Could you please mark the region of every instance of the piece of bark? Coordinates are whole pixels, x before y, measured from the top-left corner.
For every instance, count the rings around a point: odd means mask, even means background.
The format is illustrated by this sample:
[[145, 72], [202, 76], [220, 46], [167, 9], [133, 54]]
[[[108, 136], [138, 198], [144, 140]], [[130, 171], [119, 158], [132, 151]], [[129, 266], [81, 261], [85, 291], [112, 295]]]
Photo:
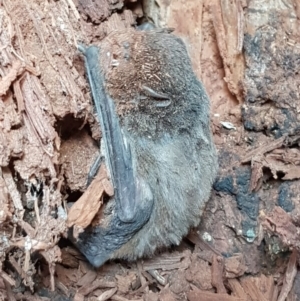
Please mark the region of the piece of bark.
[[187, 293], [187, 297], [189, 301], [221, 301], [219, 300], [226, 301], [247, 301], [247, 299], [240, 298], [232, 296], [225, 294], [218, 294], [205, 291], [198, 290], [194, 290]]
[[77, 292], [76, 293], [74, 296], [73, 301], [84, 301], [84, 296], [81, 294]]
[[189, 266], [190, 262], [190, 255], [191, 255], [190, 251], [186, 250], [185, 252], [181, 253], [177, 252], [161, 254], [161, 255], [152, 259], [150, 259], [144, 260], [143, 265], [143, 270], [147, 271], [150, 270], [162, 270], [164, 271], [178, 269], [178, 268], [185, 269]]
[[77, 285], [80, 286], [84, 287], [85, 286], [89, 285], [96, 279], [97, 275], [97, 273], [93, 270], [89, 270], [82, 278], [78, 280]]
[[272, 275], [268, 276], [266, 276], [263, 274], [253, 278], [253, 280], [256, 285], [265, 297], [268, 300], [272, 300], [272, 297], [274, 293], [275, 286], [274, 281], [274, 279]]
[[295, 247], [299, 249], [300, 247], [300, 242], [299, 244], [300, 238], [297, 228], [294, 224], [292, 220], [290, 215], [284, 211], [281, 207], [277, 206], [267, 215], [263, 212], [261, 212], [260, 217], [263, 227], [272, 233], [277, 234], [285, 245]]
[[247, 155], [242, 158], [241, 163], [246, 163], [250, 161], [255, 157], [264, 155], [264, 154], [272, 151], [273, 150], [281, 147], [286, 139], [286, 136], [282, 136], [282, 137], [277, 139], [272, 142], [269, 142], [247, 153]]
[[123, 6], [124, 5], [122, 0], [113, 1], [103, 0], [94, 0], [96, 1], [88, 0], [79, 0], [78, 3], [78, 8], [82, 15], [86, 15], [86, 17], [88, 17], [94, 22], [98, 24], [102, 21], [106, 20], [111, 14], [116, 9], [120, 10]]
[[271, 300], [272, 301], [277, 301], [278, 296], [279, 294], [279, 290], [278, 286], [275, 286]]
[[214, 254], [215, 255], [212, 251], [208, 250], [205, 250], [201, 251], [198, 253], [197, 254], [198, 257], [210, 263], [212, 263], [213, 259]]
[[263, 176], [263, 168], [264, 166], [262, 162], [264, 158], [263, 158], [260, 160], [256, 158], [255, 159], [253, 158], [251, 162], [251, 175], [249, 191], [256, 191], [261, 187]]
[[107, 177], [107, 173], [103, 163], [96, 176], [89, 186], [85, 192], [77, 201], [71, 208], [68, 214], [68, 218], [67, 223], [68, 227], [72, 227], [74, 225], [78, 226], [82, 228], [86, 228], [92, 221], [95, 216], [98, 212], [102, 204], [102, 199], [105, 192], [108, 196], [113, 196], [113, 187]]
[[131, 285], [132, 283], [136, 278], [136, 274], [131, 272], [130, 273], [122, 275], [116, 275], [115, 277], [117, 280], [118, 291], [122, 294], [128, 294], [131, 289]]
[[62, 250], [61, 248], [61, 262], [62, 262], [64, 266], [71, 268], [77, 268], [79, 265], [78, 258], [74, 256], [74, 255], [69, 252], [67, 248], [63, 248]]
[[10, 201], [7, 187], [5, 182], [1, 175], [1, 166], [0, 168], [0, 225], [6, 221], [7, 219], [12, 217], [12, 213], [10, 210], [10, 206], [9, 201]]
[[60, 248], [56, 245], [55, 246], [45, 251], [42, 251], [41, 254], [46, 260], [48, 264], [50, 277], [50, 283], [51, 291], [55, 291], [55, 282], [54, 278], [55, 270], [55, 266], [56, 262], [60, 262], [61, 260], [61, 252]]
[[3, 271], [0, 271], [0, 277], [2, 277], [5, 283], [9, 284], [11, 286], [16, 286], [16, 282], [13, 278]]
[[232, 2], [227, 0], [217, 1], [211, 6], [211, 11], [213, 18], [213, 23], [215, 30], [217, 42], [221, 57], [222, 57], [225, 74], [224, 80], [227, 84], [229, 91], [238, 98], [239, 103], [243, 103], [243, 91], [241, 83], [243, 82], [243, 76], [245, 67], [244, 58], [241, 52], [243, 43], [243, 18], [244, 16], [240, 1], [236, 1]]
[[20, 61], [21, 60], [15, 60], [12, 64], [12, 66], [9, 71], [8, 74], [3, 77], [2, 78], [0, 82], [0, 96], [2, 96], [6, 94], [10, 86], [15, 79], [16, 81], [17, 76], [19, 76], [25, 69], [25, 63]]
[[250, 296], [253, 301], [268, 301], [256, 285], [251, 277], [242, 277], [240, 280], [242, 286], [245, 292]]
[[111, 289], [106, 291], [101, 294], [97, 299], [97, 301], [105, 301], [111, 298], [118, 290], [118, 288], [113, 288]]
[[245, 262], [243, 254], [242, 254], [238, 253], [240, 254], [235, 254], [235, 255], [224, 259], [225, 267], [225, 277], [228, 278], [235, 278], [241, 276], [246, 272], [247, 268], [247, 267], [245, 264]]
[[226, 294], [227, 292], [224, 285], [223, 280], [224, 264], [224, 260], [222, 257], [218, 257], [215, 255], [213, 256], [212, 265], [212, 284], [216, 289], [219, 294], [223, 293]]
[[296, 276], [297, 272], [297, 262], [298, 252], [294, 249], [290, 257], [284, 279], [283, 285], [279, 296], [277, 300], [278, 301], [282, 301], [286, 300], [287, 297], [292, 288], [294, 280]]
[[124, 297], [117, 295], [113, 295], [111, 298], [111, 300], [118, 301], [144, 301], [141, 299], [130, 299], [130, 300]]
[[6, 290], [8, 298], [9, 301], [15, 301], [17, 300], [14, 295], [13, 291], [12, 291], [10, 283], [5, 281]]
[[78, 294], [79, 293], [85, 296], [92, 292], [98, 288], [114, 288], [118, 285], [115, 282], [107, 281], [100, 279], [96, 279], [95, 281], [88, 286], [82, 287], [78, 290]]
[[[76, 284], [78, 280], [78, 278], [81, 278], [81, 274], [79, 270], [78, 272], [78, 269], [69, 269], [64, 267], [60, 264], [56, 264], [55, 267], [55, 272], [57, 276], [57, 279], [67, 287], [72, 287], [72, 285]], [[80, 294], [80, 289], [78, 291]]]
[[190, 282], [199, 288], [203, 290], [209, 290], [213, 289], [211, 281], [212, 277], [212, 270], [209, 264], [205, 261], [199, 258], [198, 257], [198, 256], [193, 254], [191, 263], [189, 269], [187, 269], [185, 274], [186, 278], [186, 280]]
[[18, 190], [15, 182], [9, 169], [10, 168], [3, 168], [2, 171], [2, 175], [8, 191], [13, 202], [15, 208], [20, 214], [22, 216], [24, 209], [22, 203], [20, 194]]
[[233, 279], [227, 279], [228, 284], [230, 289], [231, 289], [233, 296], [235, 296], [246, 300], [248, 299], [248, 295], [245, 292], [239, 281], [235, 278], [231, 278]]

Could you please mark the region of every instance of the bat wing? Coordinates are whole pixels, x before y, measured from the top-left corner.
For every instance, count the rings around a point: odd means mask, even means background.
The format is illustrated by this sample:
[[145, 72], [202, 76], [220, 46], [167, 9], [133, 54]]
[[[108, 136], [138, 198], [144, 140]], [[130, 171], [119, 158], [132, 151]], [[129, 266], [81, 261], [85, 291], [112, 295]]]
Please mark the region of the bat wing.
[[133, 168], [131, 150], [130, 146], [125, 137], [120, 126], [118, 117], [115, 108], [114, 103], [110, 96], [106, 93], [104, 85], [104, 78], [99, 65], [99, 50], [96, 46], [92, 46], [84, 49], [85, 60], [88, 77], [95, 106], [97, 115], [102, 129], [103, 140], [106, 152], [105, 157], [114, 187], [117, 210], [120, 220], [124, 222], [128, 222], [134, 219], [137, 211], [137, 200], [136, 181]]

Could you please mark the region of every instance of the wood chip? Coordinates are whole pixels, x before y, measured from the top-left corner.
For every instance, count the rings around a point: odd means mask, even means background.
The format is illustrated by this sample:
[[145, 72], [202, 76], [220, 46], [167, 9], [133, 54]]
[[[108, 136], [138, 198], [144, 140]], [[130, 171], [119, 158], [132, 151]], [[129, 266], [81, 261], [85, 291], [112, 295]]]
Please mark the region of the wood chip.
[[299, 249], [299, 244], [300, 236], [297, 230], [297, 228], [293, 223], [290, 215], [284, 211], [281, 207], [277, 206], [266, 216], [264, 212], [260, 212], [260, 218], [262, 221], [262, 226], [269, 231], [278, 235], [283, 242], [285, 244], [289, 246], [295, 246]]
[[96, 279], [92, 284], [88, 286], [82, 287], [78, 290], [78, 294], [79, 293], [85, 296], [92, 292], [98, 288], [114, 288], [117, 286], [115, 282], [107, 281], [100, 279]]
[[261, 156], [269, 152], [282, 146], [286, 138], [286, 136], [282, 136], [282, 137], [272, 142], [267, 143], [247, 153], [247, 154], [243, 159], [242, 157], [241, 163], [246, 163], [252, 160], [253, 157]]
[[2, 167], [2, 175], [5, 182], [8, 190], [13, 202], [15, 208], [20, 211], [23, 212], [24, 210], [22, 203], [20, 194], [18, 190], [15, 182], [9, 169], [4, 167], [3, 169]]
[[236, 278], [236, 277], [244, 275], [245, 271], [246, 273], [247, 268], [245, 264], [244, 258], [243, 254], [239, 253], [232, 256], [224, 259], [225, 267], [225, 277], [228, 278]]
[[247, 301], [247, 299], [241, 298], [236, 297], [225, 294], [217, 294], [205, 291], [198, 290], [194, 290], [187, 293], [187, 297], [189, 301], [233, 301]]
[[297, 251], [294, 249], [290, 257], [285, 275], [283, 285], [279, 296], [277, 300], [278, 301], [285, 301], [288, 295], [292, 288], [294, 280], [296, 276], [297, 272]]
[[72, 227], [74, 225], [78, 226], [82, 228], [86, 228], [92, 221], [99, 210], [102, 204], [102, 198], [105, 193], [112, 197], [113, 193], [113, 187], [109, 181], [107, 175], [106, 169], [103, 163], [96, 176], [83, 195], [77, 201], [71, 208], [68, 214], [68, 218], [67, 223], [68, 227]]
[[113, 288], [111, 289], [106, 291], [100, 295], [97, 299], [97, 301], [105, 301], [109, 299], [116, 293], [118, 289], [117, 288]]
[[2, 96], [6, 94], [10, 86], [15, 79], [16, 81], [17, 76], [19, 76], [25, 69], [25, 63], [18, 60], [17, 60], [12, 63], [12, 66], [7, 75], [4, 76], [0, 82], [0, 96]]
[[259, 289], [255, 284], [252, 278], [253, 277], [244, 277], [240, 279], [241, 284], [245, 292], [250, 296], [253, 301], [268, 301]]
[[236, 278], [231, 278], [233, 279], [227, 279], [230, 290], [231, 289], [233, 296], [235, 296], [243, 299], [247, 299], [247, 295], [244, 290], [240, 283]]
[[223, 257], [218, 256], [214, 255], [213, 257], [212, 264], [212, 284], [216, 289], [218, 293], [224, 293], [226, 294], [227, 292], [224, 285], [223, 281], [224, 263]]
[[84, 301], [84, 296], [81, 294], [77, 292], [74, 296], [73, 301]]
[[144, 301], [141, 299], [130, 299], [130, 300], [124, 297], [117, 295], [115, 295], [111, 297], [111, 300], [118, 301]]
[[89, 285], [96, 279], [97, 275], [97, 273], [93, 270], [89, 270], [82, 278], [78, 280], [77, 285], [80, 286], [84, 286]]
[[150, 270], [164, 270], [164, 271], [176, 269], [180, 268], [185, 269], [189, 266], [190, 262], [190, 251], [186, 251], [182, 253], [177, 252], [161, 254], [159, 257], [156, 257], [152, 259], [145, 260], [143, 263], [143, 270], [147, 271]]

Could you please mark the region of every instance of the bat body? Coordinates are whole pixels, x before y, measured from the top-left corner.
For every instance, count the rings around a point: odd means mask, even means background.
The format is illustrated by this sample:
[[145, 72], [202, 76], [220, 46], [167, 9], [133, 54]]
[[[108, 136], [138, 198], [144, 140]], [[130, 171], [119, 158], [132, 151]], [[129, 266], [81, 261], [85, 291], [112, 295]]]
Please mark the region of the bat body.
[[109, 259], [120, 258], [132, 260], [145, 256], [151, 256], [158, 249], [172, 245], [178, 245], [191, 228], [199, 224], [202, 211], [210, 195], [210, 191], [217, 172], [217, 156], [210, 131], [209, 100], [204, 88], [194, 74], [187, 51], [181, 39], [163, 30], [138, 31], [128, 30], [113, 32], [101, 42], [100, 46], [92, 46], [84, 49], [86, 68], [96, 110], [102, 130], [106, 164], [114, 187], [114, 196], [106, 205], [101, 214], [100, 225], [88, 228], [80, 235], [76, 244], [80, 250], [94, 266], [99, 266]]

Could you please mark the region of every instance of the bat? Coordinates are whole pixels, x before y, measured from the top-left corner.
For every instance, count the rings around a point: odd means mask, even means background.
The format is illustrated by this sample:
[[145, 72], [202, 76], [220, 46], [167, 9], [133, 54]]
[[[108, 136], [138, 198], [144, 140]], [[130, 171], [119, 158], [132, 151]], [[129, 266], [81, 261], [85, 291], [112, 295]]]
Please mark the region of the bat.
[[102, 143], [104, 147], [104, 160], [114, 188], [114, 195], [106, 204], [102, 211], [99, 225], [85, 229], [79, 236], [75, 244], [93, 266], [98, 267], [111, 259], [135, 260], [139, 258], [152, 256], [158, 250], [179, 244], [190, 228], [198, 225], [205, 206], [209, 198], [212, 185], [218, 169], [217, 156], [210, 129], [210, 114], [209, 99], [202, 84], [194, 73], [186, 47], [180, 38], [163, 29], [138, 30], [128, 29], [110, 33], [100, 44], [87, 47], [81, 46], [81, 51], [84, 55], [86, 71], [96, 112], [102, 131]]

